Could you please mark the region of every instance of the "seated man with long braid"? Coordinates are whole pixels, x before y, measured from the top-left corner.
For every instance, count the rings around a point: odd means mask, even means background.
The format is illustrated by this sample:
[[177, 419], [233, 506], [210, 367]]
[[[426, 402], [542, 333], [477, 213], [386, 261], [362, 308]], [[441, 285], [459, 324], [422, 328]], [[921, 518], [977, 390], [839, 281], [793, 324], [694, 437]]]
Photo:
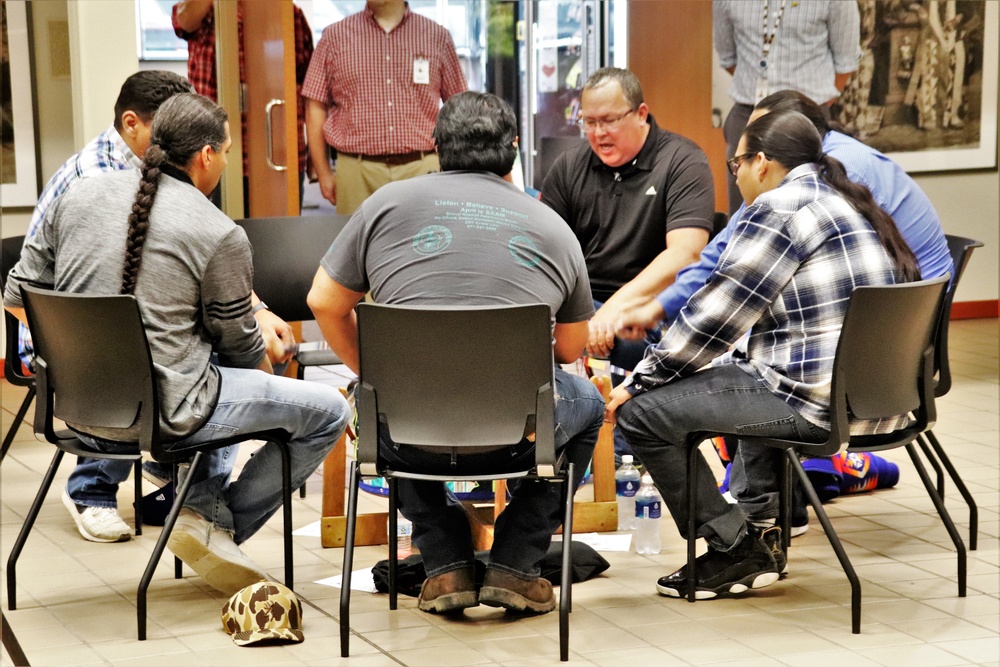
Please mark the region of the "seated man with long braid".
[[[25, 318], [20, 293], [21, 284], [49, 284], [59, 291], [88, 294], [134, 294], [139, 304], [156, 371], [160, 403], [160, 428], [164, 437], [179, 446], [190, 440], [206, 441], [270, 428], [289, 431], [293, 487], [299, 487], [323, 460], [345, 428], [349, 409], [341, 394], [329, 387], [272, 375], [258, 324], [253, 314], [251, 249], [244, 232], [208, 201], [225, 167], [231, 142], [226, 111], [203, 96], [184, 92], [165, 101], [156, 115], [141, 169], [104, 174], [80, 181], [52, 206], [10, 273], [3, 305], [23, 322]], [[237, 446], [214, 450], [199, 471], [167, 546], [215, 589], [229, 595], [266, 577], [238, 546], [252, 536], [280, 506], [282, 493], [280, 451], [270, 442], [255, 453], [235, 481], [230, 481]], [[81, 436], [90, 445], [111, 451], [138, 438], [135, 426], [125, 429], [80, 428]]]

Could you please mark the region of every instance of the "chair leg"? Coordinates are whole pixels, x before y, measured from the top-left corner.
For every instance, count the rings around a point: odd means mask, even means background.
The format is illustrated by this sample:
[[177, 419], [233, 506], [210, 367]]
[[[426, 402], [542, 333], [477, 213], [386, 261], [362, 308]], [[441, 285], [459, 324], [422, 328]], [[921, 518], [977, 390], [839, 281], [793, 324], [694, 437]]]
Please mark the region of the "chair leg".
[[[973, 551], [977, 550], [978, 526], [978, 509], [977, 504], [941, 445], [932, 431], [927, 431], [925, 435], [937, 457], [945, 468], [959, 492], [969, 507], [969, 549]], [[918, 440], [923, 441], [924, 436], [918, 436]]]
[[18, 666], [27, 666], [30, 664], [18, 640], [8, 622], [7, 617], [0, 612], [0, 637], [2, 637], [2, 644], [9, 656], [13, 665]]
[[355, 461], [351, 467], [351, 475], [348, 489], [347, 518], [345, 533], [344, 556], [342, 575], [340, 606], [340, 625], [341, 657], [349, 657], [349, 643], [350, 633], [349, 614], [351, 575], [353, 566], [353, 557], [357, 516], [358, 491], [360, 479], [359, 465]]
[[687, 582], [687, 600], [693, 603], [696, 599], [697, 574], [696, 569], [696, 556], [697, 526], [696, 522], [697, 508], [697, 496], [696, 492], [698, 469], [696, 462], [699, 454], [698, 447], [700, 442], [688, 443], [687, 481], [688, 485], [688, 516], [687, 539], [687, 565], [688, 571]]
[[786, 555], [789, 549], [791, 540], [790, 530], [792, 507], [794, 496], [794, 486], [790, 461], [784, 457], [781, 469], [780, 481], [779, 510], [778, 526], [780, 526], [782, 545]]
[[8, 609], [16, 610], [16, 567], [17, 561], [52, 483], [65, 452], [57, 447], [55, 453], [43, 478], [39, 489], [27, 515], [8, 558], [7, 566]]
[[[183, 505], [202, 459], [203, 453], [198, 451], [192, 459], [188, 473], [176, 491], [174, 503], [168, 515], [142, 577], [137, 590], [137, 632], [139, 641], [144, 641], [146, 637], [147, 603], [147, 591], [152, 578]], [[175, 556], [175, 567], [179, 560]], [[180, 573], [177, 567], [176, 572]]]
[[292, 511], [291, 458], [287, 443], [277, 442], [278, 448], [281, 453], [282, 467], [282, 498], [283, 514], [285, 586], [290, 589], [294, 589], [294, 572], [292, 532], [293, 528]]
[[135, 515], [134, 519], [135, 525], [135, 532], [136, 536], [142, 535], [142, 467], [142, 459], [140, 458], [135, 461], [133, 474], [134, 480], [135, 510]]
[[560, 640], [560, 661], [566, 662], [569, 658], [569, 614], [572, 608], [571, 551], [574, 489], [571, 488], [574, 477], [574, 464], [568, 462], [567, 469], [567, 477], [564, 484], [564, 498], [565, 508], [563, 525], [562, 568], [560, 586], [559, 632]]
[[36, 389], [33, 383], [28, 389], [28, 391], [20, 406], [18, 411], [15, 416], [0, 448], [0, 462], [5, 457], [12, 443], [15, 436], [23, 421], [27, 411], [36, 394]]
[[861, 589], [860, 582], [852, 565], [808, 477], [799, 460], [798, 455], [794, 449], [786, 449], [786, 458], [796, 473], [805, 492], [841, 565], [850, 583], [852, 592], [852, 634], [860, 634], [861, 616]]
[[396, 610], [398, 606], [398, 593], [397, 589], [398, 565], [397, 518], [397, 507], [398, 499], [396, 482], [390, 477], [386, 477], [389, 503], [387, 540], [389, 551], [388, 561], [389, 569], [389, 610]]
[[924, 440], [918, 436], [918, 443], [927, 461], [935, 471], [936, 479], [936, 489], [939, 496], [944, 500], [945, 494], [945, 490], [944, 473], [940, 464]]
[[918, 455], [915, 447], [911, 443], [906, 445], [906, 449], [935, 507], [957, 550], [958, 566], [958, 583], [959, 597], [966, 597], [967, 563], [967, 556], [965, 546], [955, 525], [945, 507], [942, 499], [936, 490], [925, 468]]

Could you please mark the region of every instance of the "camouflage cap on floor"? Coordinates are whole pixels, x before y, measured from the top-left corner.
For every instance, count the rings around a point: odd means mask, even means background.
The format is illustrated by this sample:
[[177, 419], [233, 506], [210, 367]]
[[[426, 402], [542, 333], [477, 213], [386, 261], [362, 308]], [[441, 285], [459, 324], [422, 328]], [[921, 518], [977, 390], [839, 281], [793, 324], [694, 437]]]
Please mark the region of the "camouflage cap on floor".
[[301, 631], [302, 613], [301, 604], [292, 590], [279, 583], [264, 581], [246, 587], [232, 596], [222, 611], [222, 622], [225, 630], [233, 636], [233, 642], [240, 646], [244, 646], [262, 642], [300, 642], [305, 639]]

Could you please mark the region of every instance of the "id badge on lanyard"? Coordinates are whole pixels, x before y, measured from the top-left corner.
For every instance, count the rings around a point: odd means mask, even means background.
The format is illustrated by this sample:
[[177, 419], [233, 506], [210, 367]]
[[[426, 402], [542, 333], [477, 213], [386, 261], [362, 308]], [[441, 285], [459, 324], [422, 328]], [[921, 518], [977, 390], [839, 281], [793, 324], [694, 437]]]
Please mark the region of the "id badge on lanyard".
[[430, 83], [429, 66], [429, 60], [424, 57], [416, 57], [413, 62], [413, 84], [419, 84], [426, 85]]

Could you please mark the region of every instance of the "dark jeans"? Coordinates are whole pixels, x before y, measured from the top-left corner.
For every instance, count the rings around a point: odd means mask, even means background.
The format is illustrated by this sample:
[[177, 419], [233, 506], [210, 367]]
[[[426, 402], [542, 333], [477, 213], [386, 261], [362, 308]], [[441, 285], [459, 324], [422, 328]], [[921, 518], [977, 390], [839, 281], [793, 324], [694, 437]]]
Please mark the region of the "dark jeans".
[[[661, 335], [660, 330], [647, 330], [645, 339], [639, 340], [626, 340], [615, 336], [614, 345], [608, 358], [610, 365], [626, 371], [632, 371], [644, 357], [648, 346], [659, 342]], [[623, 454], [635, 454], [619, 430], [615, 428], [614, 435], [614, 453], [619, 460]], [[612, 387], [617, 386], [625, 380], [626, 374], [611, 370]], [[594, 300], [595, 309], [599, 309], [604, 303], [600, 301]]]
[[[518, 479], [509, 484], [511, 499], [495, 523], [494, 540], [490, 555], [490, 566], [525, 579], [536, 579], [540, 573], [539, 563], [549, 547], [553, 534], [562, 522], [561, 484], [537, 479]], [[397, 478], [394, 482], [397, 486], [399, 509], [414, 525], [413, 540], [422, 555], [428, 578], [474, 564], [474, 554], [471, 532], [466, 512], [454, 495], [442, 482]], [[577, 488], [591, 459], [603, 419], [604, 400], [589, 380], [556, 369], [555, 442], [557, 452], [564, 450], [575, 467], [572, 490]], [[411, 447], [399, 446], [380, 433], [380, 456], [389, 467], [416, 468], [429, 472], [447, 475], [451, 457]], [[533, 443], [524, 441], [518, 445], [487, 453], [463, 456], [463, 465], [486, 471], [523, 470], [526, 466], [523, 461], [532, 457]]]
[[[691, 432], [704, 432], [793, 438], [819, 442], [825, 438], [826, 432], [812, 424], [769, 390], [765, 383], [731, 363], [705, 370], [639, 395], [628, 401], [617, 412], [618, 427], [646, 466], [670, 511], [681, 535], [686, 537], [688, 517], [687, 496], [688, 492], [686, 439]], [[746, 532], [746, 516], [758, 519], [778, 517], [781, 450], [749, 444], [742, 440], [734, 465], [741, 467], [745, 487], [731, 490], [741, 504], [732, 506], [722, 497], [707, 461], [699, 453], [697, 464], [697, 534], [717, 550], [728, 551], [740, 541]]]

